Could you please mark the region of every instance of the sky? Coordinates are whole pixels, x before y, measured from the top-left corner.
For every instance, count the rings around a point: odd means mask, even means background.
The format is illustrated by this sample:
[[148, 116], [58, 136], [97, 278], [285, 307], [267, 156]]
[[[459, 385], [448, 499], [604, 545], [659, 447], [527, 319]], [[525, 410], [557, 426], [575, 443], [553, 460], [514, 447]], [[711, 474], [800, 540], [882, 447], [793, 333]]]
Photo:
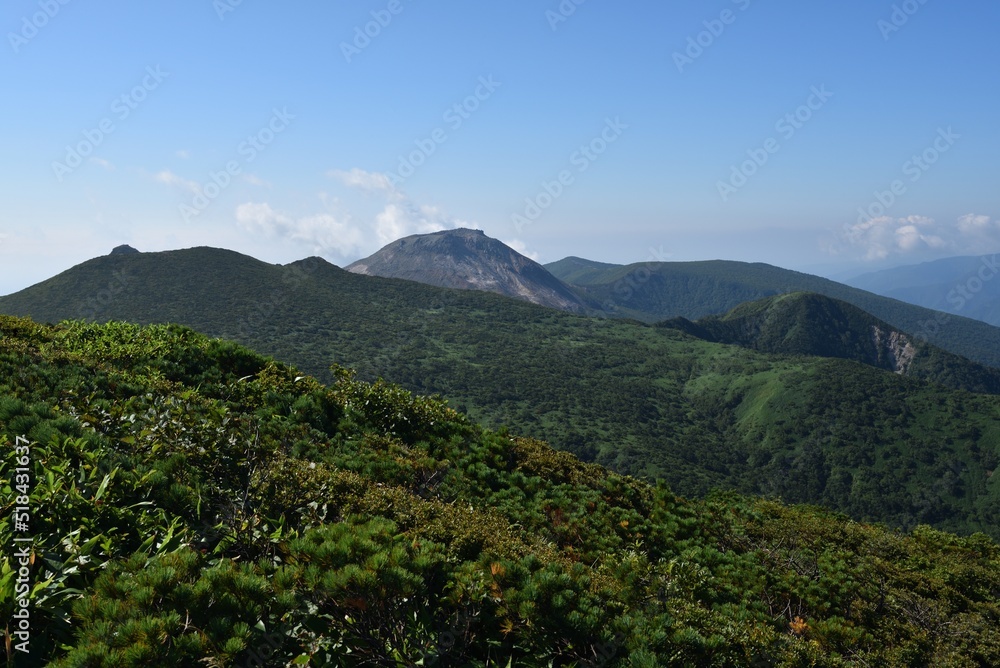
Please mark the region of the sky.
[[266, 2], [262, 0], [6, 0], [0, 9], [0, 76], [5, 94], [0, 190], [0, 295], [16, 291], [126, 243], [144, 252], [216, 245], [279, 264], [318, 254], [341, 267], [402, 236], [457, 227], [478, 228], [543, 263], [574, 256], [617, 263], [725, 259], [760, 262], [832, 276], [956, 255], [1000, 251], [998, 192], [1000, 5], [992, 0], [829, 0], [532, 1], [384, 0]]

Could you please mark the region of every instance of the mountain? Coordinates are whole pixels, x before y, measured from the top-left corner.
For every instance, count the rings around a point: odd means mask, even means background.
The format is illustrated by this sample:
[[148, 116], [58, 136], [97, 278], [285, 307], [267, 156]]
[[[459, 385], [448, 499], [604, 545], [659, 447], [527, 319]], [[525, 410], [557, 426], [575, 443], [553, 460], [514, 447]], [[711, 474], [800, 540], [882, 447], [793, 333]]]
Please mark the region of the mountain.
[[790, 292], [811, 292], [850, 303], [918, 339], [979, 363], [1000, 368], [1000, 329], [976, 320], [929, 309], [882, 296], [823, 278], [759, 263], [716, 261], [669, 263], [655, 262], [604, 266], [575, 258], [569, 258], [545, 266], [557, 277], [578, 287], [586, 296], [599, 303], [608, 315], [633, 318], [651, 323], [676, 317], [694, 320], [707, 316], [723, 314], [743, 303]]
[[1000, 280], [994, 281], [1000, 271], [996, 255], [986, 256], [949, 258], [870, 273], [851, 279], [847, 283], [858, 288], [913, 304], [979, 320], [995, 326], [1000, 326]]
[[852, 360], [900, 374], [925, 379], [957, 389], [1000, 394], [1000, 370], [983, 366], [920, 341], [846, 302], [811, 293], [789, 293], [737, 306], [724, 316], [711, 316], [692, 322], [681, 317], [661, 322], [658, 326], [673, 328], [708, 341], [738, 345], [767, 353], [829, 357]]
[[107, 256], [93, 259], [15, 295], [0, 298], [0, 311], [55, 323], [67, 317], [151, 323], [183, 323], [211, 336], [237, 340], [328, 382], [336, 382], [330, 363], [355, 369], [360, 380], [392, 379], [411, 391], [443, 395], [472, 420], [497, 428], [505, 426], [622, 473], [662, 480], [680, 495], [703, 497], [715, 488], [831, 507], [854, 517], [911, 529], [921, 523], [968, 534], [979, 530], [1000, 537], [1000, 479], [993, 474], [1000, 462], [1000, 397], [946, 388], [947, 377], [932, 380], [903, 376], [852, 360], [774, 354], [695, 338], [675, 330], [632, 321], [583, 317], [486, 292], [438, 288], [414, 282], [352, 274], [315, 257], [280, 267], [222, 249], [198, 248], [189, 250]]
[[601, 262], [575, 257], [568, 257], [562, 260], [545, 265], [545, 268], [565, 282], [575, 285], [588, 285], [594, 277], [604, 276], [604, 272], [612, 271], [622, 265]]
[[183, 327], [71, 323], [56, 328], [0, 316], [0, 467], [9, 495], [25, 495], [24, 507], [0, 523], [1, 613], [6, 620], [29, 619], [30, 635], [9, 622], [6, 666], [340, 666], [626, 667], [643, 666], [1000, 666], [999, 546], [981, 534], [965, 538], [920, 526], [907, 535], [824, 511], [725, 494], [699, 502], [580, 461], [534, 440], [479, 427], [438, 400], [412, 395], [386, 382], [364, 383], [339, 369], [331, 386], [230, 342], [208, 338]]
[[526, 300], [536, 304], [573, 312], [583, 312], [587, 307], [570, 287], [550, 274], [545, 268], [502, 243], [485, 235], [481, 230], [455, 229], [429, 234], [415, 235], [394, 241], [371, 256], [349, 265], [346, 270], [359, 274], [409, 280], [440, 287], [486, 291]]

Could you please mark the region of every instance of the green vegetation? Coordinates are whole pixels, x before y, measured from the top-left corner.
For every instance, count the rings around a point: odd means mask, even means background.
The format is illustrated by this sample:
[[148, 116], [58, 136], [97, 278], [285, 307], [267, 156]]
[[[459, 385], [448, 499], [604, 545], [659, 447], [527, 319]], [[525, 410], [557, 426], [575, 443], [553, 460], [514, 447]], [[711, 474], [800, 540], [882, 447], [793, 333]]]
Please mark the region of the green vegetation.
[[226, 251], [196, 250], [99, 258], [29, 290], [34, 315], [51, 321], [74, 316], [95, 295], [95, 317], [138, 322], [180, 322], [210, 335], [235, 339], [331, 384], [337, 379], [327, 369], [332, 362], [355, 370], [360, 380], [390, 379], [412, 392], [445, 395], [456, 409], [482, 425], [532, 437], [623, 474], [665, 481], [675, 493], [701, 498], [717, 488], [828, 507], [860, 520], [882, 522], [908, 530], [922, 523], [966, 535], [979, 531], [1000, 539], [1000, 477], [993, 475], [1000, 461], [1000, 397], [970, 394], [847, 360], [771, 354], [700, 340], [671, 329], [618, 320], [583, 318], [486, 293], [440, 289], [411, 282], [353, 275], [314, 258], [281, 268]]
[[951, 388], [991, 394], [1000, 394], [1000, 369], [979, 365], [935, 347], [920, 342], [848, 303], [811, 293], [789, 293], [740, 305], [725, 315], [702, 318], [695, 324], [681, 317], [665, 321], [657, 325], [673, 328], [708, 341], [738, 345], [764, 352], [788, 355], [801, 355], [847, 359], [918, 378], [923, 378]]
[[[479, 427], [437, 399], [416, 397], [389, 383], [364, 383], [339, 368], [330, 387], [227, 341], [207, 338], [183, 327], [69, 323], [55, 327], [0, 316], [0, 479], [6, 504], [0, 517], [0, 614], [11, 630], [17, 564], [12, 557], [15, 441], [30, 442], [31, 656], [7, 649], [8, 666], [42, 663], [62, 667], [182, 665], [441, 666], [984, 666], [1000, 664], [1000, 547], [981, 534], [963, 538], [920, 526], [907, 535], [815, 509], [725, 494], [690, 502], [656, 486], [581, 462], [531, 439]], [[763, 392], [790, 377], [760, 363], [761, 385], [746, 379], [743, 419], [752, 420], [751, 404], [770, 405]], [[724, 381], [724, 368], [750, 352], [736, 348], [700, 377], [701, 393]], [[872, 370], [869, 382], [895, 377]]]
[[791, 292], [811, 292], [847, 302], [903, 331], [953, 353], [982, 364], [1000, 368], [1000, 329], [969, 318], [946, 314], [881, 296], [826, 279], [765, 264], [722, 261], [672, 263], [652, 262], [627, 265], [607, 265], [577, 258], [568, 258], [545, 266], [557, 277], [579, 288], [584, 295], [603, 304], [607, 313], [652, 323], [670, 318], [681, 317], [693, 320], [729, 312], [741, 304]]

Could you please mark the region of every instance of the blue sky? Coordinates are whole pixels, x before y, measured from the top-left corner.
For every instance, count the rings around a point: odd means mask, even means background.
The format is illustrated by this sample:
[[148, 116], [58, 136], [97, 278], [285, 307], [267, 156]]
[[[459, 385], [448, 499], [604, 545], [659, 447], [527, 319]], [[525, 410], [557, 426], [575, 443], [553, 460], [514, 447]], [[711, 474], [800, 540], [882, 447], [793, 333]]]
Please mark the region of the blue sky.
[[318, 254], [341, 266], [369, 254], [397, 236], [458, 226], [481, 229], [546, 263], [571, 254], [606, 261], [738, 259], [830, 274], [1000, 249], [996, 159], [1000, 5], [984, 0], [794, 2], [790, 0], [473, 2], [413, 0], [266, 3], [262, 0], [101, 0], [7, 0], [0, 11], [0, 73], [7, 94], [0, 227], [0, 294], [19, 289], [126, 242], [146, 252], [213, 244], [279, 263]]

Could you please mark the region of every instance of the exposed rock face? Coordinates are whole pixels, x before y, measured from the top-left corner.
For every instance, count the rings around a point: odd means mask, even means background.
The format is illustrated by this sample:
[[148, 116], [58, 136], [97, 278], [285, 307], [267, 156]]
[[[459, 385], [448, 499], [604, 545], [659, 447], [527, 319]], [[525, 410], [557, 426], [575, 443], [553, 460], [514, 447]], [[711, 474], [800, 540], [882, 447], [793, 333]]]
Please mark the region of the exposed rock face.
[[111, 251], [110, 255], [133, 254], [137, 254], [141, 252], [128, 245], [119, 245]]
[[896, 374], [906, 375], [917, 351], [909, 337], [895, 330], [885, 330], [881, 327], [873, 326], [873, 339], [880, 356], [888, 361]]
[[569, 286], [550, 274], [544, 267], [478, 230], [456, 229], [431, 234], [410, 236], [391, 243], [369, 257], [349, 265], [346, 269], [352, 273], [410, 280], [441, 287], [487, 291], [522, 299], [541, 305], [568, 311], [581, 312], [585, 310], [584, 304]]
[[[812, 293], [790, 293], [743, 304], [724, 315], [704, 318], [695, 323], [679, 319], [663, 322], [663, 326], [679, 329], [693, 336], [714, 342], [734, 344], [776, 354], [830, 357], [853, 360], [903, 375], [920, 372], [920, 352], [923, 348], [908, 335], [848, 303]], [[961, 366], [964, 362], [953, 360], [949, 364]]]

